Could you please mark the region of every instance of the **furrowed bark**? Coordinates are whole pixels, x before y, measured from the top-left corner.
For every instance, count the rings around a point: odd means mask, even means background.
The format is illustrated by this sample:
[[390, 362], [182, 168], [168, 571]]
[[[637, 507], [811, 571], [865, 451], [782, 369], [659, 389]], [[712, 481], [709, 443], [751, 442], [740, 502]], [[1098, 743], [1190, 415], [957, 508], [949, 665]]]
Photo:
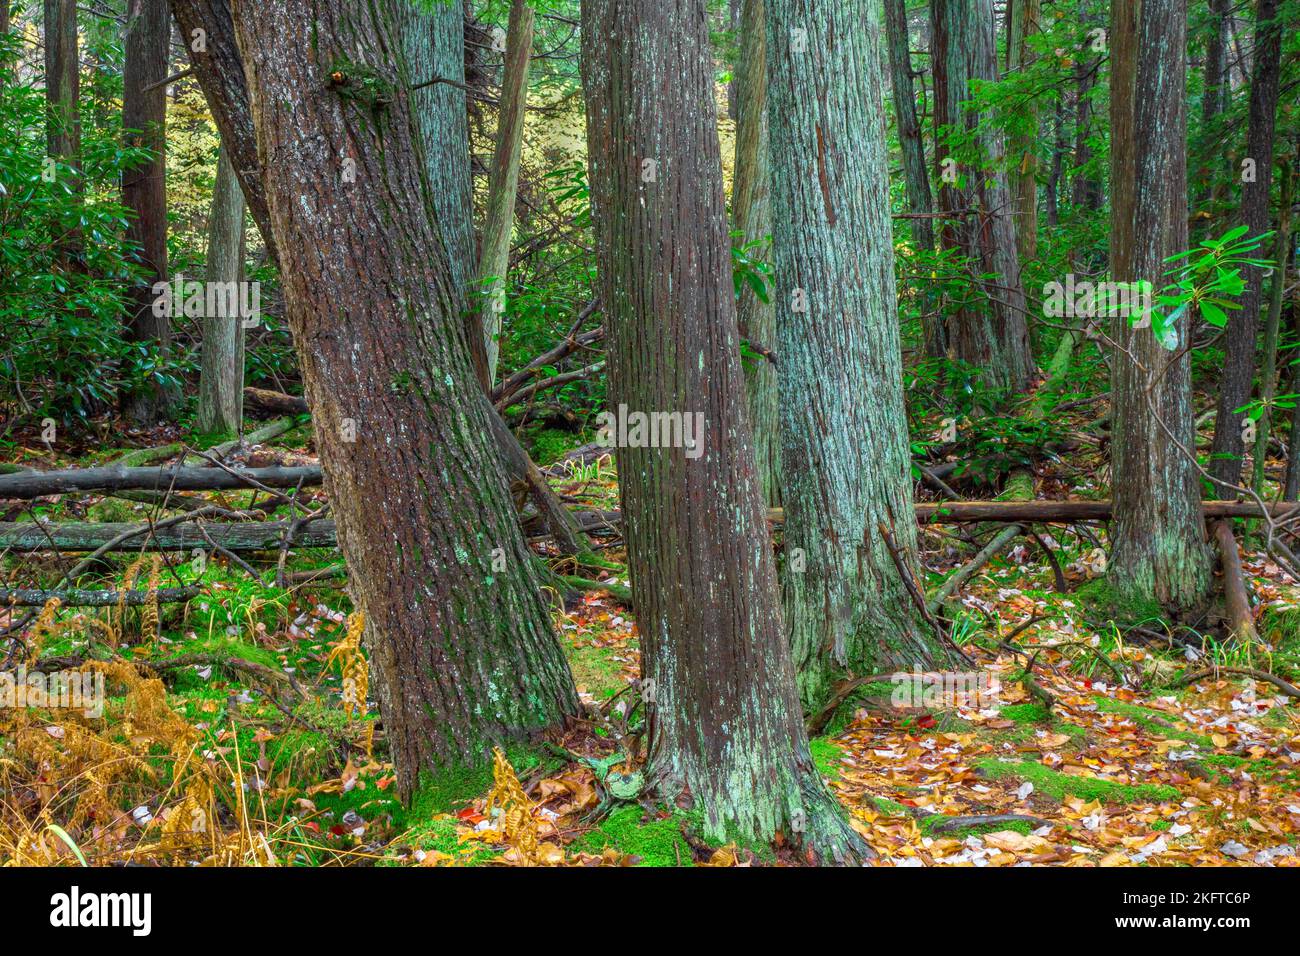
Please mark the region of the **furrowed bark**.
[[595, 228], [608, 326], [611, 405], [636, 411], [703, 415], [695, 449], [622, 442], [617, 452], [635, 608], [642, 636], [643, 669], [651, 705], [646, 780], [666, 800], [688, 789], [710, 836], [769, 842], [781, 831], [819, 858], [856, 860], [868, 851], [812, 766], [781, 618], [771, 547], [767, 541], [740, 367], [714, 100], [714, 69], [704, 0], [586, 0], [583, 5], [582, 62]]
[[[488, 403], [476, 381], [414, 122], [400, 34], [405, 3], [381, 0], [365, 5], [307, 0], [266, 0], [234, 7], [236, 36], [245, 65], [271, 224], [279, 248], [286, 303], [354, 602], [364, 614], [383, 718], [403, 796], [411, 795], [421, 771], [483, 762], [494, 743], [523, 738], [563, 721], [578, 710], [576, 694], [514, 512], [492, 439]], [[351, 159], [354, 177], [343, 176], [343, 159]]]
[[917, 577], [916, 531], [911, 516], [910, 448], [904, 404], [881, 89], [880, 24], [873, 0], [769, 0], [773, 205], [785, 524], [782, 590], [787, 630], [805, 712], [819, 711], [838, 682], [864, 674], [916, 665], [927, 667], [944, 656], [933, 629], [914, 604], [879, 527], [890, 527], [904, 565]]
[[486, 293], [479, 311], [482, 319], [488, 383], [495, 382], [506, 290], [510, 245], [514, 229], [514, 211], [518, 185], [533, 31], [534, 12], [525, 0], [513, 0], [506, 41], [504, 75], [499, 103], [497, 136], [492, 164], [478, 277]]
[[[734, 228], [743, 244], [766, 243], [771, 233], [769, 137], [767, 102], [766, 12], [764, 0], [743, 0], [740, 25], [741, 46], [735, 84], [737, 125], [732, 206]], [[781, 506], [781, 466], [780, 415], [776, 367], [764, 357], [745, 363], [744, 371], [758, 476], [765, 500], [772, 506]], [[777, 341], [772, 282], [767, 282], [767, 303], [746, 283], [742, 285], [737, 303], [739, 332], [745, 339], [771, 350]], [[748, 255], [770, 261], [770, 247], [755, 246]]]
[[950, 316], [947, 325], [951, 352], [995, 391], [1019, 391], [1027, 387], [1035, 371], [1030, 346], [1007, 176], [1001, 169], [1004, 152], [1002, 137], [990, 119], [962, 106], [972, 97], [971, 82], [997, 80], [992, 0], [933, 0], [931, 7], [932, 52], [935, 86], [935, 123], [976, 137], [983, 157], [979, 168], [957, 164], [946, 136], [939, 136], [934, 156], [940, 180], [939, 210], [947, 214], [940, 236], [942, 246], [972, 259], [972, 284], [981, 284], [978, 274], [994, 274], [996, 287], [985, 287], [989, 297], [987, 308], [963, 307]]
[[[1209, 471], [1218, 480], [1235, 486], [1240, 480], [1244, 462], [1243, 413], [1237, 410], [1249, 403], [1254, 379], [1260, 305], [1262, 298], [1262, 268], [1254, 265], [1242, 266], [1246, 287], [1240, 302], [1241, 308], [1228, 313], [1224, 360]], [[1254, 177], [1242, 183], [1241, 217], [1248, 229], [1247, 237], [1258, 236], [1270, 230], [1270, 194], [1280, 70], [1282, 21], [1278, 11], [1278, 0], [1258, 0], [1254, 65], [1251, 83], [1246, 157], [1254, 162]], [[1230, 490], [1216, 485], [1216, 496], [1231, 494]]]
[[[122, 203], [133, 213], [126, 230], [127, 239], [138, 246], [137, 257], [145, 275], [131, 287], [127, 302], [127, 334], [131, 340], [152, 345], [165, 355], [171, 340], [170, 317], [154, 314], [155, 284], [168, 281], [166, 198], [166, 88], [158, 84], [168, 76], [170, 21], [166, 0], [131, 0], [127, 9], [122, 123], [128, 144], [147, 147], [154, 157], [148, 162], [125, 171], [122, 177]], [[123, 399], [123, 408], [128, 417], [140, 425], [168, 416], [178, 395], [155, 380], [144, 383]]]
[[[196, 428], [202, 433], [237, 433], [241, 431], [243, 416], [244, 330], [241, 316], [209, 316], [204, 319], [198, 404], [196, 415]], [[223, 144], [220, 149], [208, 230], [207, 274], [209, 283], [237, 283], [243, 280], [245, 241], [245, 203], [231, 162], [229, 149]]]
[[[1111, 443], [1114, 509], [1108, 577], [1121, 593], [1159, 602], [1173, 611], [1193, 609], [1205, 600], [1211, 580], [1196, 467], [1191, 402], [1190, 319], [1185, 315], [1177, 324], [1177, 350], [1164, 349], [1149, 328], [1132, 328], [1126, 316], [1115, 317], [1110, 334], [1118, 346], [1112, 357], [1113, 436]], [[1133, 0], [1114, 0], [1111, 7], [1111, 84], [1112, 168], [1111, 267], [1115, 281], [1150, 281], [1154, 290], [1164, 288], [1167, 258], [1185, 249], [1187, 242], [1185, 175], [1185, 54], [1186, 0], [1144, 0], [1140, 6]]]

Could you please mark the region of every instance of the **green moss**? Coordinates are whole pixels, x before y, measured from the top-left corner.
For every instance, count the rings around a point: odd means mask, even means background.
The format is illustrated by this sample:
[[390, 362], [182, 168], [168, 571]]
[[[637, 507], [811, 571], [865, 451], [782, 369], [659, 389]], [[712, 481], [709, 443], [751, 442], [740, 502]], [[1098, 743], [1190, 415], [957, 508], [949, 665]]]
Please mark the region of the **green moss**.
[[1181, 793], [1172, 786], [1152, 784], [1122, 784], [1100, 779], [1067, 775], [1032, 761], [1003, 762], [998, 760], [988, 759], [976, 762], [976, 766], [989, 776], [995, 779], [1010, 776], [1033, 783], [1036, 792], [1051, 796], [1059, 801], [1070, 795], [1089, 801], [1094, 799], [1108, 803], [1164, 802], [1179, 799]]
[[820, 737], [809, 740], [809, 748], [816, 767], [821, 776], [829, 780], [837, 780], [841, 775], [839, 764], [844, 748], [826, 737]]
[[544, 467], [556, 461], [575, 446], [575, 437], [572, 433], [558, 429], [547, 428], [539, 430], [531, 439], [532, 457], [537, 464]]
[[1179, 719], [1174, 715], [1105, 697], [1095, 697], [1098, 711], [1123, 716], [1155, 736], [1165, 739], [1180, 739], [1211, 749], [1215, 746], [1210, 738], [1189, 729], [1178, 727], [1175, 722]]
[[382, 866], [397, 865], [397, 861], [390, 857], [394, 849], [408, 847], [414, 850], [442, 853], [454, 857], [459, 864], [472, 866], [481, 864], [498, 855], [498, 851], [486, 844], [476, 841], [459, 842], [456, 818], [443, 815], [423, 821], [405, 832], [390, 846], [389, 857], [378, 864]]
[[1000, 823], [984, 823], [944, 831], [937, 833], [933, 831], [949, 817], [943, 814], [932, 814], [919, 818], [919, 827], [923, 834], [944, 838], [953, 838], [961, 840], [972, 835], [978, 836], [994, 832], [1011, 831], [1027, 835], [1031, 832], [1031, 827], [1027, 822], [1019, 821]]
[[1083, 584], [1074, 593], [1073, 598], [1086, 609], [1090, 617], [1110, 618], [1119, 623], [1132, 624], [1153, 621], [1163, 621], [1163, 611], [1158, 602], [1152, 597], [1137, 598], [1127, 597], [1111, 585], [1103, 576]]
[[623, 853], [640, 858], [638, 865], [657, 867], [689, 865], [692, 859], [691, 851], [683, 836], [681, 815], [674, 815], [664, 819], [647, 819], [639, 806], [626, 806], [615, 810], [594, 830], [584, 835], [574, 842], [573, 849], [589, 853], [599, 853], [609, 846]]
[[[492, 765], [489, 760], [479, 765], [470, 767], [463, 765], [445, 768], [436, 772], [422, 772], [405, 817], [409, 824], [430, 819], [439, 815], [453, 812], [474, 798], [486, 795], [493, 783]], [[535, 749], [522, 746], [506, 747], [506, 755], [517, 775], [522, 776], [543, 766], [558, 766], [561, 762], [558, 758]]]
[[824, 734], [830, 738], [841, 734], [853, 719], [853, 714], [862, 702], [871, 698], [882, 698], [886, 700], [892, 697], [894, 686], [888, 682], [877, 682], [862, 685], [842, 702], [824, 728]]
[[1023, 703], [1004, 706], [998, 711], [1001, 717], [1020, 723], [1047, 723], [1051, 721], [1051, 716], [1046, 706], [1038, 703]]
[[613, 659], [614, 649], [609, 647], [577, 646], [566, 640], [566, 650], [575, 685], [599, 700], [608, 698], [624, 688], [627, 683], [622, 674], [622, 664]]
[[872, 796], [869, 798], [876, 807], [879, 812], [888, 816], [903, 817], [907, 817], [912, 815], [911, 809], [902, 804], [884, 797]]
[[1161, 831], [1166, 831], [1172, 828], [1172, 821], [1163, 819], [1152, 822], [1151, 827], [1152, 830]]

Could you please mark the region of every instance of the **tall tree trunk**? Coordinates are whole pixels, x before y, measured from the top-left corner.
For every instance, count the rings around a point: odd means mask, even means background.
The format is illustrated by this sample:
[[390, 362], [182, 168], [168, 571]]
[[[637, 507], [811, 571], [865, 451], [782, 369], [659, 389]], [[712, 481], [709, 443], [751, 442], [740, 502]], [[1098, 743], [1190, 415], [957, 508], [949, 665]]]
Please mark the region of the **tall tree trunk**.
[[1202, 104], [1200, 157], [1202, 185], [1198, 192], [1198, 203], [1208, 202], [1212, 193], [1213, 170], [1222, 166], [1223, 151], [1215, 136], [1217, 119], [1223, 111], [1227, 90], [1227, 63], [1226, 22], [1231, 0], [1208, 0], [1209, 22], [1206, 38]]
[[[203, 323], [200, 382], [195, 426], [201, 433], [240, 433], [242, 424], [244, 365], [244, 329], [242, 316], [206, 316]], [[207, 279], [208, 283], [238, 283], [242, 281], [245, 249], [245, 203], [231, 162], [229, 148], [223, 143], [220, 149], [208, 230]]]
[[1052, 160], [1046, 189], [1045, 203], [1046, 219], [1048, 226], [1056, 226], [1059, 222], [1059, 199], [1063, 168], [1063, 161], [1066, 145], [1065, 137], [1064, 98], [1058, 91], [1055, 106]]
[[[766, 36], [764, 0], [745, 0], [741, 12], [739, 60], [737, 66], [735, 103], [737, 126], [732, 207], [735, 228], [743, 244], [766, 243], [771, 233], [769, 143], [767, 104]], [[762, 358], [747, 364], [744, 369], [758, 476], [764, 498], [772, 508], [781, 506], [781, 450], [777, 371], [771, 362]], [[775, 309], [770, 281], [765, 302], [748, 283], [742, 284], [738, 300], [738, 321], [742, 337], [769, 350], [775, 347], [777, 336]], [[764, 259], [770, 260], [770, 248], [758, 246]]]
[[495, 382], [506, 293], [510, 246], [514, 228], [514, 218], [526, 108], [529, 66], [533, 33], [534, 12], [525, 0], [513, 0], [506, 42], [504, 75], [498, 109], [498, 128], [492, 164], [478, 277], [486, 292], [481, 310], [489, 382]]
[[[1247, 265], [1242, 268], [1246, 286], [1238, 310], [1230, 312], [1226, 328], [1224, 361], [1209, 471], [1220, 482], [1235, 485], [1240, 481], [1244, 455], [1243, 414], [1237, 411], [1249, 402], [1255, 373], [1259, 313], [1262, 296], [1262, 267]], [[1242, 218], [1252, 238], [1270, 230], [1270, 193], [1279, 84], [1282, 23], [1278, 13], [1278, 0], [1258, 0], [1254, 65], [1250, 94], [1247, 158], [1254, 162], [1254, 176], [1242, 183]], [[1228, 488], [1216, 485], [1215, 494], [1220, 497], [1232, 494]]]
[[[170, 26], [171, 22], [167, 0], [131, 0], [128, 9], [124, 70], [123, 125], [128, 144], [149, 148], [153, 159], [124, 172], [122, 180], [123, 205], [133, 213], [127, 228], [127, 238], [139, 248], [135, 254], [145, 274], [131, 289], [127, 302], [127, 332], [129, 339], [154, 347], [164, 356], [170, 345], [170, 317], [156, 314], [154, 284], [168, 281], [165, 163], [167, 90], [162, 82], [168, 75]], [[168, 414], [177, 394], [154, 379], [124, 397], [124, 411], [135, 423], [146, 424]]]
[[[173, 11], [184, 34], [191, 37], [191, 62], [236, 169], [250, 215], [258, 225], [269, 252], [278, 259], [255, 140], [244, 68], [235, 39], [228, 0], [172, 0]], [[580, 554], [590, 550], [571, 513], [566, 510], [489, 402], [491, 433], [510, 481], [525, 488], [534, 500], [562, 554]], [[455, 128], [450, 120], [415, 117], [432, 190], [458, 182], [458, 152], [468, 159], [468, 139], [458, 151], [453, 143], [429, 143], [438, 130]], [[445, 201], [440, 211], [435, 208], [433, 221], [447, 230], [472, 230], [472, 209]], [[486, 365], [477, 316], [473, 316], [472, 337], [467, 333], [466, 340], [480, 387], [486, 387]], [[452, 270], [453, 311], [464, 323], [468, 314], [464, 288], [456, 286]], [[402, 9], [403, 38], [410, 38], [413, 18], [421, 14], [408, 3]], [[430, 108], [434, 102], [418, 98], [418, 91], [412, 108]], [[341, 178], [344, 170], [341, 156], [336, 158], [336, 175]], [[471, 275], [474, 263], [468, 260], [459, 274]], [[455, 102], [443, 103], [455, 109]]]
[[915, 522], [907, 519], [911, 506], [910, 449], [903, 393], [884, 124], [881, 107], [880, 26], [874, 0], [769, 0], [774, 246], [776, 264], [785, 502], [783, 604], [803, 705], [811, 713], [826, 704], [839, 680], [940, 659], [935, 635], [910, 596], [880, 528], [888, 529], [910, 574], [919, 580]]
[[79, 68], [76, 0], [44, 0], [46, 106], [47, 128], [47, 154], [76, 169], [80, 169]]
[[776, 577], [755, 468], [739, 358], [714, 97], [714, 73], [705, 0], [584, 0], [582, 62], [595, 228], [609, 331], [609, 382], [612, 406], [636, 412], [682, 415], [702, 424], [695, 447], [619, 447], [617, 452], [631, 577], [642, 640], [643, 670], [652, 692], [647, 781], [665, 799], [688, 788], [711, 836], [767, 841], [780, 831], [822, 858], [856, 859], [867, 850], [812, 766], [776, 594]]
[[[271, 223], [280, 252], [287, 318], [293, 332], [355, 604], [364, 613], [383, 716], [403, 796], [412, 793], [421, 770], [484, 761], [490, 745], [552, 726], [577, 711], [576, 696], [492, 442], [488, 406], [471, 367], [463, 323], [457, 315], [447, 252], [435, 226], [431, 189], [420, 155], [400, 41], [403, 0], [380, 0], [364, 5], [316, 0], [264, 0], [235, 4], [235, 28], [246, 70]], [[340, 178], [339, 158], [354, 160], [355, 183]]]
[[1072, 202], [1076, 209], [1093, 211], [1100, 210], [1102, 203], [1101, 185], [1096, 172], [1088, 168], [1093, 156], [1089, 137], [1092, 131], [1092, 111], [1091, 94], [1097, 83], [1100, 55], [1093, 55], [1090, 27], [1095, 21], [1091, 13], [1089, 0], [1080, 0], [1078, 7], [1079, 25], [1082, 36], [1076, 56], [1075, 75], [1075, 89], [1076, 109], [1074, 171]]
[[478, 315], [468, 310], [470, 285], [475, 277], [477, 258], [473, 216], [473, 190], [470, 159], [468, 114], [466, 110], [464, 9], [460, 0], [409, 10], [402, 42], [414, 85], [428, 84], [412, 92], [412, 109], [424, 149], [426, 168], [434, 197], [438, 225], [445, 244], [460, 309], [466, 313], [467, 329], [474, 329], [472, 342], [477, 370], [482, 363], [482, 375], [486, 380], [486, 357]]
[[[1018, 122], [1023, 124], [1023, 130], [1012, 137], [1009, 148], [1012, 165], [1011, 187], [1015, 212], [1017, 246], [1022, 267], [1037, 256], [1037, 179], [1039, 130], [1037, 97], [1026, 102]], [[1008, 66], [1013, 71], [1024, 71], [1034, 62], [1035, 56], [1028, 41], [1040, 31], [1040, 0], [1008, 0], [1010, 7], [1010, 33], [1008, 41]]]
[[[935, 241], [932, 215], [933, 203], [924, 152], [924, 145], [917, 115], [909, 43], [910, 39], [905, 0], [885, 0], [884, 9], [892, 98], [902, 156], [909, 211], [916, 217], [911, 222], [911, 233], [914, 244], [922, 251], [933, 252]], [[921, 319], [927, 357], [941, 358], [946, 355], [948, 343], [943, 310], [926, 308]]]
[[447, 248], [452, 277], [460, 289], [467, 291], [476, 261], [472, 198], [472, 186], [465, 84], [464, 9], [459, 1], [432, 4], [429, 13], [411, 12], [403, 36], [403, 46], [412, 80], [419, 88], [411, 93], [412, 112], [419, 130], [439, 224]]
[[[947, 322], [951, 352], [983, 377], [985, 385], [997, 391], [1018, 391], [1027, 387], [1035, 371], [1030, 345], [1007, 178], [1002, 168], [1003, 139], [990, 119], [961, 105], [972, 97], [972, 80], [991, 81], [998, 79], [994, 40], [995, 22], [992, 0], [933, 0], [931, 11], [932, 60], [935, 84], [935, 128], [948, 126], [957, 134], [973, 135], [982, 155], [978, 168], [966, 168], [950, 155], [949, 137], [939, 136], [935, 159], [940, 180], [939, 209], [947, 215], [940, 236], [942, 245], [972, 259], [972, 283], [983, 285], [989, 296], [988, 308], [962, 307]], [[995, 276], [991, 286], [977, 277], [983, 273]]]
[[[1164, 349], [1150, 328], [1132, 328], [1126, 316], [1113, 321], [1112, 335], [1119, 347], [1112, 362], [1113, 437], [1111, 443], [1114, 514], [1108, 578], [1122, 594], [1145, 600], [1155, 599], [1174, 611], [1196, 607], [1206, 596], [1211, 576], [1194, 454], [1188, 316], [1177, 321], [1177, 349]], [[1166, 258], [1184, 249], [1187, 241], [1185, 141], [1185, 56], [1186, 0], [1139, 0], [1119, 0], [1111, 5], [1111, 265], [1115, 281], [1149, 281], [1156, 291], [1165, 285]]]
[[1258, 495], [1263, 493], [1268, 444], [1273, 429], [1274, 413], [1273, 405], [1277, 394], [1277, 359], [1282, 309], [1288, 267], [1291, 254], [1291, 212], [1294, 190], [1294, 175], [1292, 161], [1288, 158], [1279, 162], [1281, 183], [1278, 226], [1274, 239], [1273, 264], [1273, 278], [1265, 327], [1263, 350], [1263, 362], [1260, 378], [1262, 413], [1259, 420], [1253, 454], [1253, 474], [1251, 486]]

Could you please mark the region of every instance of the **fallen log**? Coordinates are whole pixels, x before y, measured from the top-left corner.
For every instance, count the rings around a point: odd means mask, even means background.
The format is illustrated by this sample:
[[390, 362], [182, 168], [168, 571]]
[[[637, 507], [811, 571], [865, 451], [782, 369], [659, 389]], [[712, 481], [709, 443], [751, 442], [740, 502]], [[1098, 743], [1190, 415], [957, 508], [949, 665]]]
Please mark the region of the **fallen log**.
[[[214, 543], [227, 551], [278, 551], [291, 526], [289, 522], [210, 522], [203, 524], [180, 524], [149, 530], [148, 524], [64, 522], [0, 522], [0, 551], [25, 552], [51, 551], [74, 552], [94, 551], [112, 543], [111, 551], [131, 552], [142, 550], [185, 551], [199, 550], [209, 551]], [[326, 519], [312, 522], [300, 529], [292, 547], [335, 547], [337, 542], [334, 522]]]
[[173, 466], [157, 467], [133, 467], [112, 466], [106, 467], [0, 475], [0, 499], [28, 500], [46, 496], [74, 492], [165, 491], [212, 491], [245, 488], [257, 485], [275, 488], [293, 488], [321, 485], [322, 479], [321, 466], [251, 468], [247, 469]]
[[252, 417], [307, 414], [309, 409], [305, 398], [274, 391], [252, 387], [244, 387], [243, 392], [244, 407], [247, 413]]
[[[997, 522], [1013, 524], [1108, 520], [1112, 509], [1110, 501], [963, 501], [916, 504], [916, 516], [921, 522], [944, 523]], [[116, 523], [48, 522], [0, 522], [0, 551], [28, 552], [53, 550], [93, 551], [130, 529], [148, 526]], [[282, 535], [290, 525], [284, 522], [209, 522], [203, 526], [214, 542], [231, 551], [279, 550]], [[128, 551], [145, 549], [179, 550], [210, 547], [199, 529], [179, 525], [135, 537], [112, 550]], [[293, 544], [298, 547], [334, 547], [336, 543], [334, 521], [318, 520], [308, 525]], [[1206, 518], [1259, 517], [1260, 509], [1251, 502], [1204, 501]], [[604, 529], [622, 519], [618, 511], [588, 512], [575, 526], [590, 530]], [[1267, 506], [1272, 518], [1300, 518], [1300, 504], [1280, 503]], [[783, 508], [769, 509], [769, 520], [776, 524], [784, 523]]]
[[[918, 522], [936, 524], [990, 522], [1013, 523], [1065, 523], [1077, 521], [1107, 521], [1113, 516], [1111, 500], [1025, 500], [1021, 501], [967, 501], [925, 502], [914, 505]], [[1203, 501], [1206, 519], [1259, 517], [1263, 514], [1257, 505], [1248, 501]], [[1281, 502], [1267, 505], [1267, 512], [1273, 519], [1300, 518], [1300, 504]], [[784, 522], [783, 508], [769, 509], [769, 520], [778, 524]]]
[[164, 588], [151, 592], [147, 590], [132, 590], [125, 592], [125, 600], [121, 591], [113, 590], [57, 589], [58, 590], [0, 588], [0, 607], [43, 607], [52, 599], [58, 599], [62, 607], [115, 607], [124, 602], [126, 606], [140, 606], [155, 600], [159, 603], [184, 603], [198, 596], [203, 590], [197, 586], [176, 588]]
[[1020, 525], [1011, 525], [1003, 530], [979, 552], [973, 559], [950, 576], [927, 603], [927, 610], [932, 614], [937, 613], [947, 599], [954, 595], [964, 583], [1009, 545], [1022, 533], [1023, 529]]

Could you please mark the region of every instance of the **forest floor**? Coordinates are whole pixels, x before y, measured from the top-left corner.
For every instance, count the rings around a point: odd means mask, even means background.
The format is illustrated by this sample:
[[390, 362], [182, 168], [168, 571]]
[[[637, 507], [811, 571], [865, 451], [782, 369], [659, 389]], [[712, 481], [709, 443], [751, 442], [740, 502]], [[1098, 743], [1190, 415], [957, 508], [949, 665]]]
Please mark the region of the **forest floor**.
[[[400, 802], [374, 714], [346, 711], [343, 682], [367, 674], [340, 580], [279, 588], [218, 557], [201, 569], [129, 555], [109, 558], [94, 572], [108, 588], [132, 579], [149, 588], [198, 583], [203, 593], [184, 605], [47, 610], [23, 652], [30, 667], [90, 666], [106, 676], [108, 701], [102, 717], [30, 708], [0, 708], [0, 863], [186, 863], [262, 865], [763, 865], [801, 862], [791, 847], [758, 850], [703, 842], [689, 813], [616, 800], [609, 783], [627, 761], [620, 747], [640, 658], [633, 613], [606, 589], [566, 594], [555, 616], [577, 685], [592, 716], [561, 738], [500, 754], [493, 769], [426, 779], [408, 806]], [[974, 661], [964, 684], [913, 705], [897, 696], [918, 686], [900, 680], [862, 687], [811, 744], [818, 767], [883, 866], [1296, 865], [1300, 833], [1300, 703], [1270, 682], [1226, 671], [1186, 680], [1215, 664], [1285, 672], [1300, 655], [1300, 588], [1266, 558], [1247, 549], [1243, 557], [1264, 645], [1237, 649], [1190, 630], [1168, 631], [1146, 608], [1114, 608], [1097, 568], [1093, 533], [1054, 528], [1043, 540], [1055, 553], [1065, 588], [1040, 547], [1026, 541], [986, 565], [948, 606], [953, 641]], [[152, 506], [90, 495], [69, 496], [5, 510], [4, 520], [50, 519], [143, 520]], [[578, 508], [615, 508], [617, 481], [608, 465], [570, 463], [550, 469], [556, 490]], [[930, 529], [923, 557], [931, 590], [973, 553], [970, 544]], [[1049, 464], [1034, 475], [1039, 495], [1098, 495], [1085, 466], [1068, 479]], [[310, 462], [301, 429], [248, 456], [258, 464]], [[10, 587], [59, 570], [56, 559], [8, 559], [3, 570]], [[285, 567], [298, 572], [335, 565], [337, 552], [299, 548]], [[58, 462], [29, 448], [18, 457], [44, 468], [93, 463], [85, 456]], [[242, 492], [208, 496], [232, 508], [248, 504]], [[155, 443], [177, 437], [160, 432], [138, 439]], [[616, 541], [605, 554], [616, 564], [622, 557]], [[614, 592], [627, 580], [605, 571]], [[0, 627], [21, 614], [0, 610]]]

